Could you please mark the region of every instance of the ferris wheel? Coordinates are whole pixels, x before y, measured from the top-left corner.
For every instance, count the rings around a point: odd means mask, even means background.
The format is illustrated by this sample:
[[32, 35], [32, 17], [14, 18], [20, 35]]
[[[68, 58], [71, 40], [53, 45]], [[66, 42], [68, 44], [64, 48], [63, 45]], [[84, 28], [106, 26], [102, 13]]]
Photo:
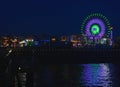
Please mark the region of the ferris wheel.
[[98, 39], [102, 39], [104, 37], [113, 39], [112, 38], [112, 34], [111, 36], [112, 32], [112, 28], [108, 19], [106, 19], [108, 18], [103, 15], [99, 13], [94, 13], [89, 15], [84, 19], [84, 20], [81, 26], [81, 34], [86, 36], [90, 39], [96, 39], [94, 40]]

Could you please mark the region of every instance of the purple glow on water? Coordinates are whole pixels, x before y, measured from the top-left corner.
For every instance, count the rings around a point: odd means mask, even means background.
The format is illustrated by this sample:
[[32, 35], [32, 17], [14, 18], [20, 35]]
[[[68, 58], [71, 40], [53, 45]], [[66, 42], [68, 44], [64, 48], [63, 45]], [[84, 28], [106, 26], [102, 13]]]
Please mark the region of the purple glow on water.
[[112, 87], [111, 75], [109, 66], [107, 65], [109, 64], [84, 64], [82, 65], [84, 69], [83, 69], [81, 81], [83, 81], [82, 85], [83, 83], [83, 86], [87, 86], [91, 87], [95, 86], [108, 87]]
[[105, 33], [105, 25], [103, 21], [100, 19], [96, 18], [91, 20], [87, 23], [86, 30], [87, 31], [85, 31], [88, 37], [89, 36], [93, 36], [90, 31], [90, 29], [93, 24], [97, 24], [101, 27], [101, 31], [100, 34], [99, 34], [95, 36], [96, 38], [94, 39], [99, 39], [103, 37]]

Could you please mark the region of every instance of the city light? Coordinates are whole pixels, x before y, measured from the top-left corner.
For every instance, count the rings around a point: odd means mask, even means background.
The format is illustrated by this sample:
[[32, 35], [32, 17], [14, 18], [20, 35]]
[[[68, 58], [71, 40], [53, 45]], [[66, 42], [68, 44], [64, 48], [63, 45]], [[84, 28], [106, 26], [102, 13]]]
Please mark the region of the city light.
[[[23, 37], [25, 38], [20, 38], [19, 36], [15, 38], [9, 37], [0, 38], [1, 39], [0, 42], [1, 40], [0, 45], [0, 47], [15, 47], [13, 48], [20, 47], [40, 47], [45, 46], [49, 47], [47, 46], [52, 46], [59, 43], [61, 44], [58, 45], [61, 46], [59, 45], [63, 46], [61, 43], [70, 43], [72, 44], [72, 47], [77, 48], [85, 47], [87, 45], [92, 46], [93, 44], [96, 45], [98, 44], [102, 46], [103, 45], [113, 46], [114, 42], [113, 44], [112, 32], [111, 30], [111, 37], [103, 37], [100, 39], [95, 39], [95, 38], [91, 36], [91, 37], [89, 35], [89, 37], [85, 35], [79, 35], [81, 34], [77, 35], [79, 34], [75, 35], [76, 34], [67, 36], [51, 37], [53, 38], [49, 37], [50, 38], [52, 39], [44, 39], [36, 38], [38, 39], [34, 38], [29, 38]], [[91, 28], [91, 33], [92, 31], [93, 35], [98, 35], [101, 30], [98, 25], [93, 25]], [[69, 44], [64, 44], [64, 46], [64, 47], [68, 45]], [[92, 38], [93, 39], [88, 39], [91, 38]], [[55, 43], [52, 43], [53, 42]]]

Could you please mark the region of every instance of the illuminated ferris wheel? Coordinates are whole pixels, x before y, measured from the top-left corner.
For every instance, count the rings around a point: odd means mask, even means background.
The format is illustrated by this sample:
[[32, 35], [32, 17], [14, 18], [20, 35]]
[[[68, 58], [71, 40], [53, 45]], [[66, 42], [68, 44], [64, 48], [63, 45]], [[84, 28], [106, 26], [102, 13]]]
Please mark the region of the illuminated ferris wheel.
[[90, 39], [96, 39], [94, 40], [98, 39], [102, 39], [104, 37], [112, 39], [112, 26], [111, 28], [110, 23], [108, 19], [106, 19], [108, 18], [103, 15], [99, 13], [93, 13], [95, 14], [91, 14], [85, 18], [81, 26], [81, 34], [83, 34], [89, 38]]

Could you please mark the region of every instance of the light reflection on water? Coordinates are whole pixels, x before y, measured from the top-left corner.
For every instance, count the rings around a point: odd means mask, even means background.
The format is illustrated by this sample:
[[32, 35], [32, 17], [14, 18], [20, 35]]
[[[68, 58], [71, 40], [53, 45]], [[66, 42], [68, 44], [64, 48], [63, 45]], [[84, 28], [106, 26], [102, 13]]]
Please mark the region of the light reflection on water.
[[111, 65], [106, 63], [102, 63], [100, 64], [82, 64], [81, 66], [83, 71], [81, 73], [80, 79], [80, 83], [82, 86], [93, 87], [113, 87], [112, 75], [110, 66], [108, 65]]
[[58, 65], [54, 65], [54, 67], [49, 65], [50, 66], [46, 66], [46, 69], [43, 65], [43, 68], [38, 67], [36, 72], [34, 76], [37, 76], [34, 79], [34, 87], [39, 87], [43, 85], [45, 86], [43, 87], [117, 87], [113, 85], [117, 84], [116, 83], [115, 75], [116, 70], [114, 70], [116, 66], [114, 64], [106, 63], [98, 63], [96, 64], [68, 64]]

